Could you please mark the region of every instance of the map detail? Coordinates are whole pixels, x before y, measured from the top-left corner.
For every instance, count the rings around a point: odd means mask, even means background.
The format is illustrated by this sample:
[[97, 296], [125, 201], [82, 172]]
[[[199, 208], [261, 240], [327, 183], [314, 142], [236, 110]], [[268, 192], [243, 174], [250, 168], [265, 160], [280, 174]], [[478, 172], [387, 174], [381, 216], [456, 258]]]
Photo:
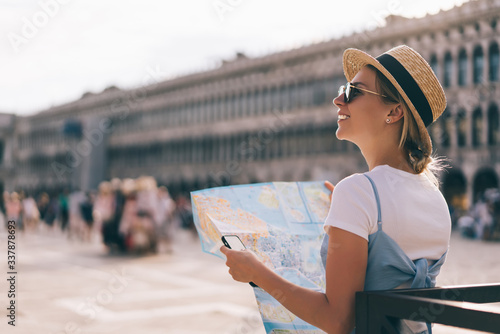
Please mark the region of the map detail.
[[[191, 193], [194, 222], [204, 251], [225, 259], [219, 249], [222, 244], [221, 239], [222, 235], [238, 235], [246, 248], [252, 250], [270, 268], [281, 276], [296, 284], [314, 290], [325, 291], [325, 276], [320, 257], [320, 247], [324, 235], [323, 224], [330, 208], [329, 190], [320, 182], [275, 182], [212, 188]], [[300, 333], [315, 334], [324, 332], [300, 319], [286, 309], [275, 298], [256, 286], [254, 290], [258, 307], [267, 333]]]

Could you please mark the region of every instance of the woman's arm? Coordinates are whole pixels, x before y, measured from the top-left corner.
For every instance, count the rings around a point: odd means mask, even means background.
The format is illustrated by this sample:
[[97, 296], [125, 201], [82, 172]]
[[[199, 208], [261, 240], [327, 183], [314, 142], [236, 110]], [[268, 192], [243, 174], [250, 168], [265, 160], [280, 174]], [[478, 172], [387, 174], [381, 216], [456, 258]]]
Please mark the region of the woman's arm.
[[284, 279], [263, 264], [252, 252], [231, 250], [223, 246], [221, 250], [227, 257], [226, 265], [230, 268], [229, 272], [235, 280], [243, 282], [253, 282], [276, 298], [286, 308], [303, 320], [329, 333], [349, 333], [354, 328], [355, 302], [355, 291], [363, 291], [366, 269], [368, 248], [368, 244], [365, 239], [354, 234], [340, 229], [330, 227], [329, 232], [329, 240], [326, 273], [326, 294], [298, 286]]

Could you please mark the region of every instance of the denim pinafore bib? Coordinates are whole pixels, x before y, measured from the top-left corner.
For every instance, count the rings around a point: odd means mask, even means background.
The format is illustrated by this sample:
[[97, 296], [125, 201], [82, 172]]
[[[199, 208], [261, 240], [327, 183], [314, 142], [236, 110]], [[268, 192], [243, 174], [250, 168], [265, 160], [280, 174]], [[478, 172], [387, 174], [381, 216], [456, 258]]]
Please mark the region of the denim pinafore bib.
[[[433, 264], [429, 265], [427, 259], [423, 258], [412, 261], [392, 238], [384, 232], [382, 226], [381, 209], [378, 191], [374, 182], [368, 175], [364, 174], [371, 183], [375, 196], [378, 214], [377, 221], [378, 231], [368, 236], [368, 257], [365, 282], [364, 291], [377, 290], [385, 290], [394, 289], [407, 282], [411, 282], [411, 288], [427, 288], [434, 287], [441, 267], [445, 261], [447, 251]], [[322, 243], [320, 252], [324, 268], [326, 268], [326, 259], [329, 239], [326, 233]], [[430, 324], [427, 323], [428, 330], [420, 333], [432, 333]], [[413, 333], [409, 328], [403, 333]]]

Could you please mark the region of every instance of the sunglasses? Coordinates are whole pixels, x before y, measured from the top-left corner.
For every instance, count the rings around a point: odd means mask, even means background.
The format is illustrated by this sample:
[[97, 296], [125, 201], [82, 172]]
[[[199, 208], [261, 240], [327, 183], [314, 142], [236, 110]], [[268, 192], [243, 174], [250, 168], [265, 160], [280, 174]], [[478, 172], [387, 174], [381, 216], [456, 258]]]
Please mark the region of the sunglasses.
[[363, 91], [369, 93], [384, 97], [388, 97], [386, 95], [380, 94], [376, 92], [368, 90], [358, 87], [354, 86], [352, 83], [348, 82], [347, 84], [340, 86], [338, 91], [338, 95], [340, 95], [344, 94], [344, 103], [348, 103], [359, 93], [361, 93], [358, 91]]

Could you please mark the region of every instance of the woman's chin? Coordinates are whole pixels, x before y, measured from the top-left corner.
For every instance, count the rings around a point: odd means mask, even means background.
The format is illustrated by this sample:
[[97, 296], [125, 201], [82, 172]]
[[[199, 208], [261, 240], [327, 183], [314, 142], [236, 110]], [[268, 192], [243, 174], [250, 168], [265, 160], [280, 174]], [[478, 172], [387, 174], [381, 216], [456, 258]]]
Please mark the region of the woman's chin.
[[347, 139], [344, 133], [344, 131], [342, 131], [339, 127], [336, 132], [336, 136], [338, 140], [345, 140]]

